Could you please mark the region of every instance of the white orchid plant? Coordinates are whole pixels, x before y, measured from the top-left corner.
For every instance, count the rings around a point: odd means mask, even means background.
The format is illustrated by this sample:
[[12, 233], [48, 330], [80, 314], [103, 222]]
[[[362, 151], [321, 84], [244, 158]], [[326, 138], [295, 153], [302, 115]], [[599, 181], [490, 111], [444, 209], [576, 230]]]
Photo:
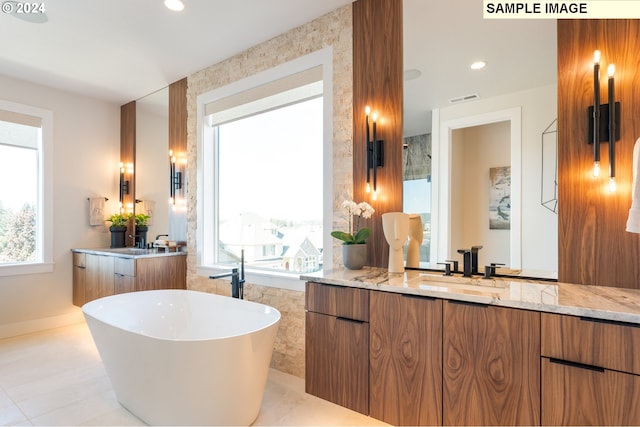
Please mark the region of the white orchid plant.
[[348, 232], [338, 231], [332, 231], [331, 236], [342, 241], [344, 245], [363, 244], [370, 235], [372, 230], [366, 227], [359, 229], [359, 221], [360, 217], [367, 219], [370, 218], [375, 211], [372, 206], [365, 202], [357, 203], [351, 200], [345, 200], [341, 205], [346, 209], [348, 216]]

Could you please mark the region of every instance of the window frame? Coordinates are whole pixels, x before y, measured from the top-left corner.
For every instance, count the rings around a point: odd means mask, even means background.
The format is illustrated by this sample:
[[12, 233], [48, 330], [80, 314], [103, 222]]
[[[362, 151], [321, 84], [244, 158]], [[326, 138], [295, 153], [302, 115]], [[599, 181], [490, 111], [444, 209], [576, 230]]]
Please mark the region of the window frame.
[[41, 139], [38, 145], [38, 193], [36, 223], [36, 236], [37, 260], [32, 262], [10, 263], [0, 264], [0, 277], [7, 276], [46, 273], [54, 271], [53, 252], [53, 152], [53, 112], [45, 109], [17, 103], [0, 99], [0, 109], [25, 115], [41, 118]]
[[[203, 277], [229, 270], [228, 264], [224, 266], [207, 261], [212, 258], [212, 251], [204, 245], [206, 235], [213, 236], [216, 241], [214, 220], [206, 220], [205, 212], [213, 212], [217, 197], [217, 182], [207, 187], [205, 183], [210, 177], [211, 171], [205, 170], [205, 156], [212, 156], [213, 162], [217, 162], [217, 154], [208, 152], [203, 141], [213, 138], [212, 129], [206, 125], [205, 106], [210, 103], [295, 74], [318, 66], [322, 66], [323, 99], [323, 230], [330, 230], [332, 225], [333, 205], [333, 85], [332, 81], [333, 59], [333, 52], [330, 46], [229, 84], [198, 95], [196, 99], [197, 127], [197, 204], [196, 241], [196, 274]], [[245, 270], [247, 281], [254, 284], [300, 291], [304, 291], [304, 281], [300, 280], [300, 274], [281, 271], [269, 271], [253, 269], [249, 266]], [[332, 244], [330, 234], [326, 231], [323, 235], [323, 270], [331, 269], [333, 256]], [[210, 195], [207, 190], [213, 190]]]

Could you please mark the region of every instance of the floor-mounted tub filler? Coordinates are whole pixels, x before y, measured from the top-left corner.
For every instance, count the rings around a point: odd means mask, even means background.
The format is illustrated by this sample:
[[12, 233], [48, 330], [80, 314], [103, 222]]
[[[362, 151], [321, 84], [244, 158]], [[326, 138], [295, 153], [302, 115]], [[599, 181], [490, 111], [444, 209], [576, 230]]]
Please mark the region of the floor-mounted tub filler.
[[82, 310], [119, 402], [131, 412], [145, 422], [152, 425], [250, 425], [258, 416], [265, 387], [276, 334], [281, 315], [275, 308], [260, 304], [202, 292], [183, 290], [156, 290], [120, 294], [95, 300], [84, 305]]

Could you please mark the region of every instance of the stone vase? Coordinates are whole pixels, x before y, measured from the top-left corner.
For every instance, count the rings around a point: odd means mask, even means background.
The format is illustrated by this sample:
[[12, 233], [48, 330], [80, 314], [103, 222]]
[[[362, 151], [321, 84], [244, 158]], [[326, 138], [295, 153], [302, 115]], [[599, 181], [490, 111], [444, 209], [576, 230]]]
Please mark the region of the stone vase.
[[343, 264], [347, 269], [356, 270], [362, 269], [362, 267], [366, 264], [367, 260], [367, 247], [365, 243], [361, 244], [342, 244], [342, 258]]

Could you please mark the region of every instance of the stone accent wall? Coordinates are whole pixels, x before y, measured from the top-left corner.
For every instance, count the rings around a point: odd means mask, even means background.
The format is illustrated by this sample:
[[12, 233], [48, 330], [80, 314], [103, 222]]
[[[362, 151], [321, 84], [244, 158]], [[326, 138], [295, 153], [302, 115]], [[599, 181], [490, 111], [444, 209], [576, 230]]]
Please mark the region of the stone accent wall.
[[[187, 288], [197, 290], [230, 295], [229, 281], [211, 280], [196, 275], [197, 179], [197, 131], [196, 100], [199, 95], [329, 46], [333, 46], [333, 212], [333, 229], [346, 229], [346, 217], [341, 206], [342, 200], [351, 197], [353, 185], [352, 128], [353, 119], [352, 102], [353, 97], [352, 6], [348, 5], [254, 47], [233, 57], [188, 76], [187, 103], [188, 118], [187, 125], [188, 130], [187, 197], [188, 206], [187, 221]], [[270, 305], [280, 310], [282, 317], [271, 367], [304, 378], [304, 292], [260, 286], [246, 283], [245, 299]], [[325, 263], [332, 262], [334, 266], [340, 265], [340, 246], [338, 241], [334, 241], [333, 260], [325, 259]]]

